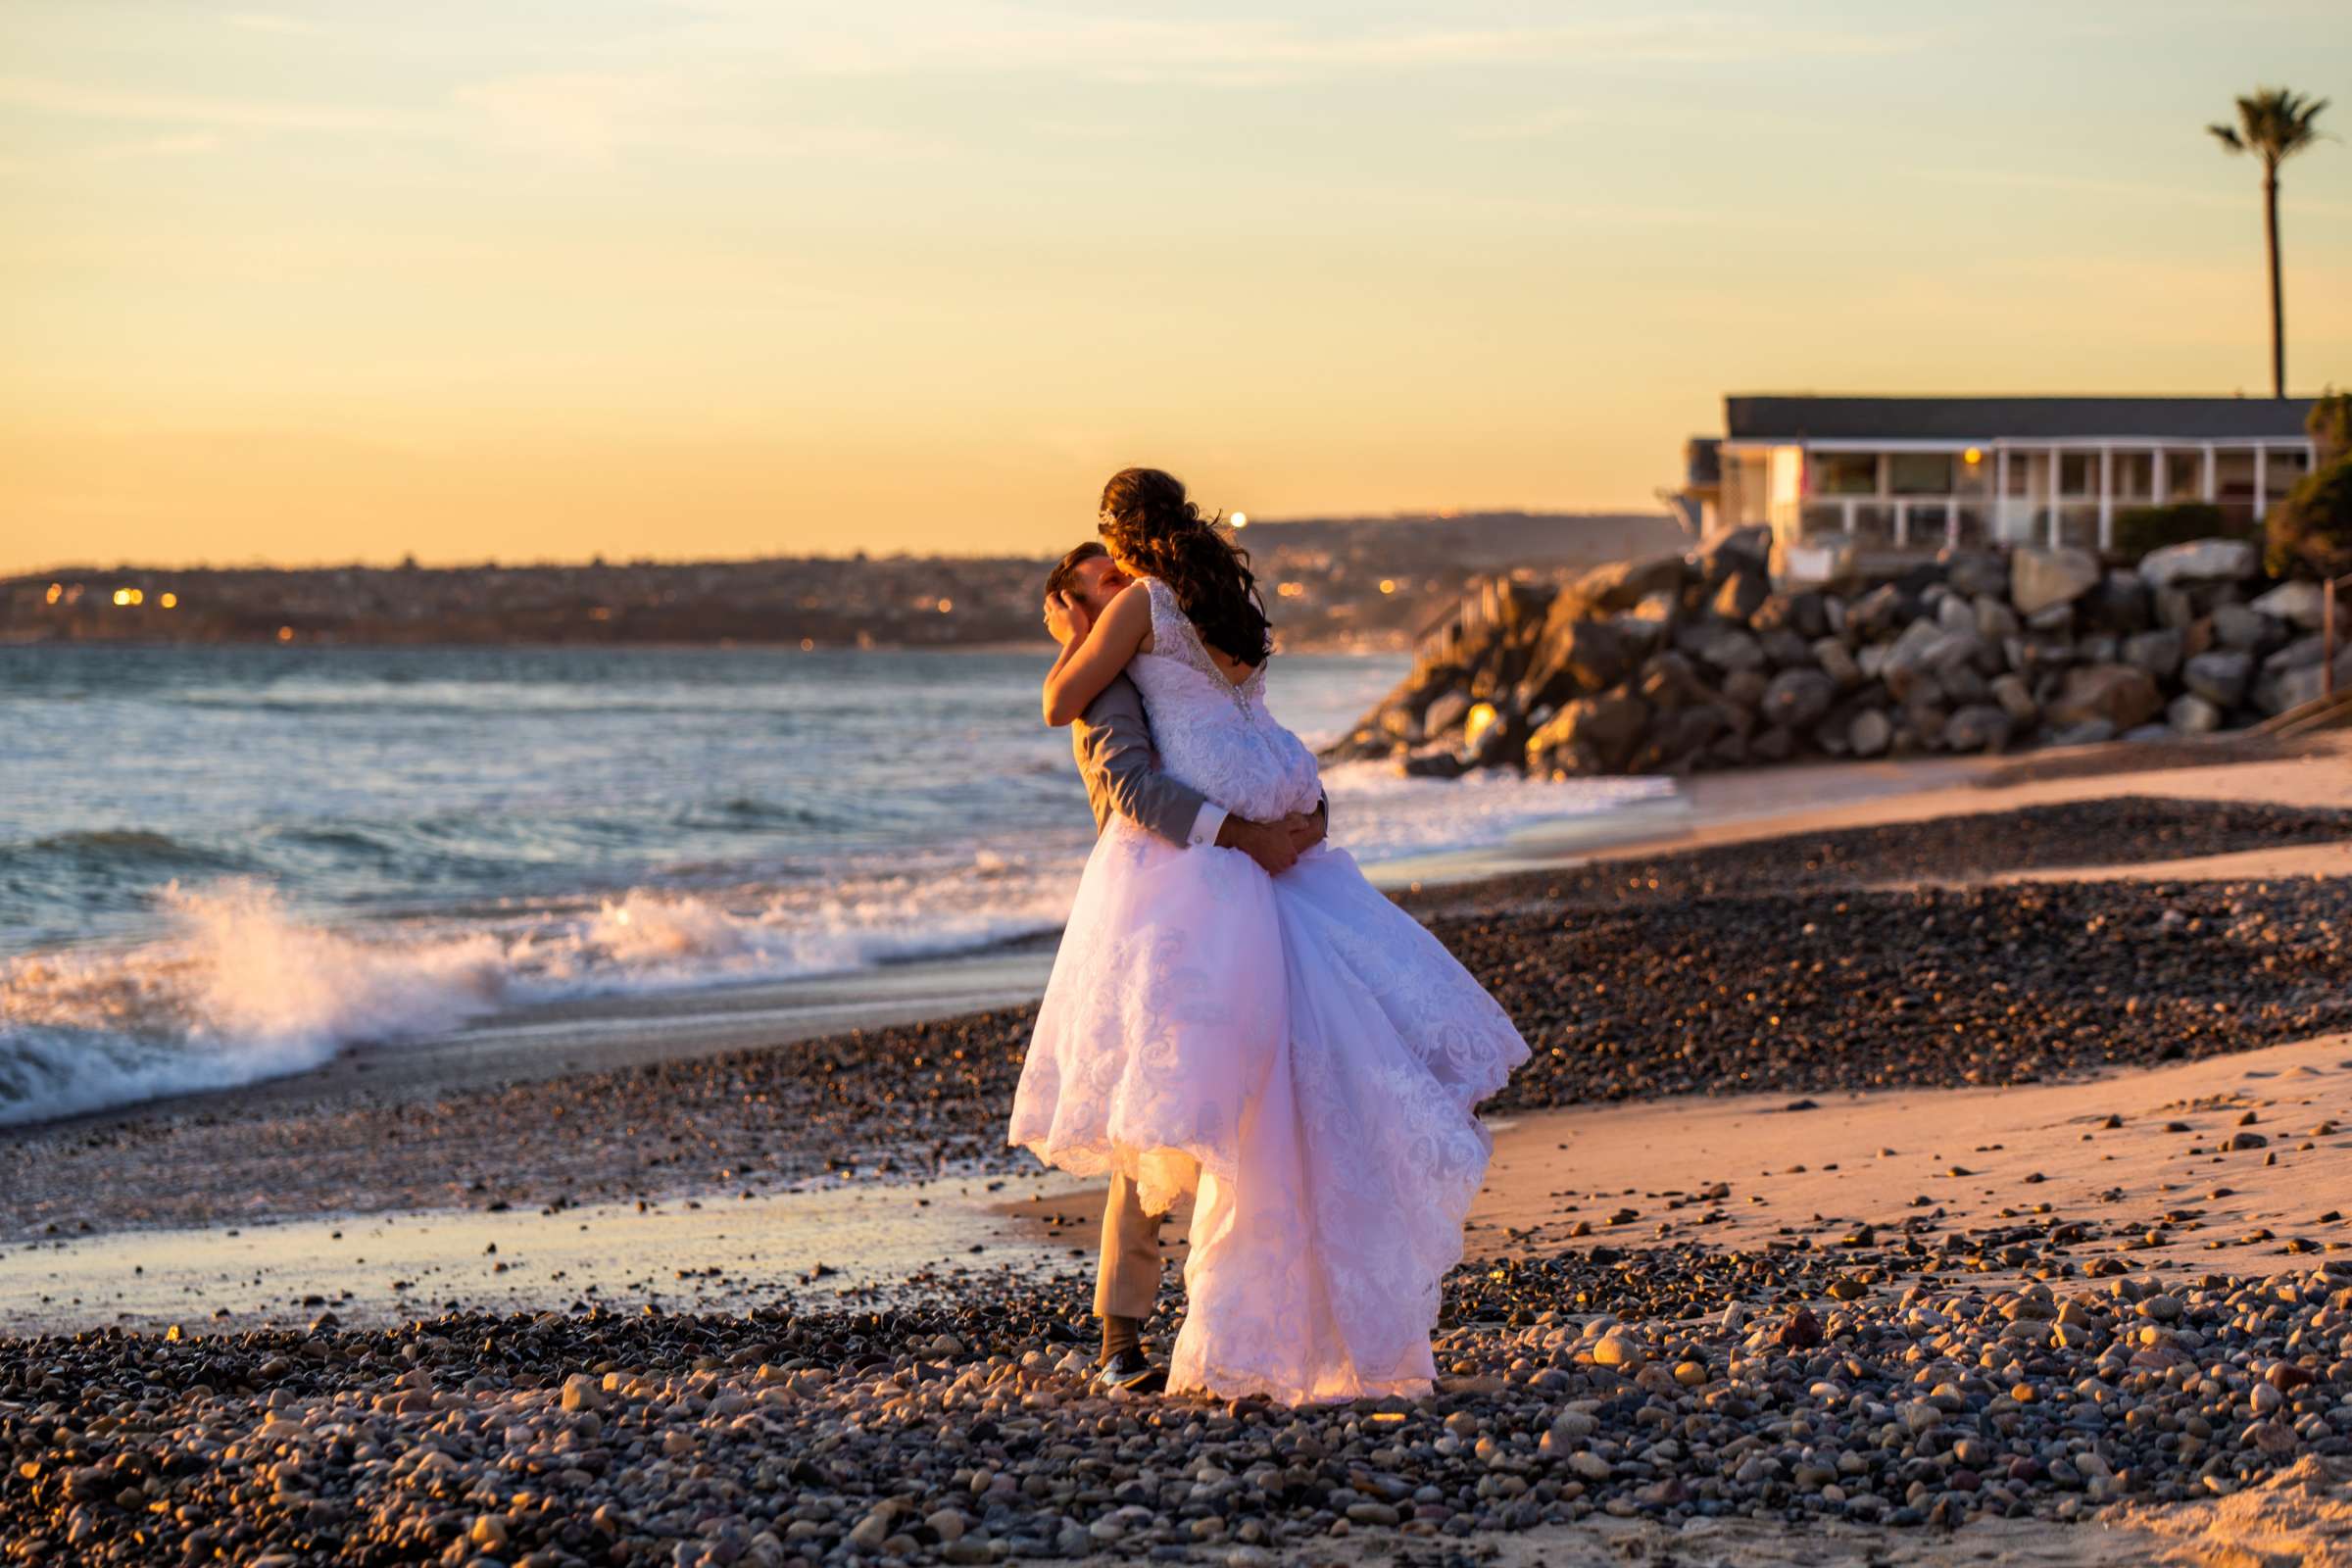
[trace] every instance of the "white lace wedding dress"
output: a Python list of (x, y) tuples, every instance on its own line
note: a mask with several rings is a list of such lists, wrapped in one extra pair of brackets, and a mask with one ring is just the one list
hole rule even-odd
[[(1503, 1010), (1420, 924), (1370, 885), (1345, 851), (1320, 846), (1276, 879), (1240, 852), (1210, 846), (1179, 850), (1115, 816), (1088, 861), (1043, 1004), (1012, 1110), (1008, 1141), (1080, 1175), (1127, 1170), (1153, 1213), (1198, 1186), (1186, 1271), (1188, 1310), (1171, 1354), (1169, 1388), (1298, 1403), (1425, 1392), (1435, 1374), (1431, 1343), (1443, 1276), (1462, 1255), (1462, 1222), (1486, 1171), (1492, 1140), (1473, 1111), (1528, 1054)], [(1162, 768), (1232, 812), (1261, 821), (1313, 808), (1320, 790), (1313, 756), (1263, 708), (1263, 664), (1238, 687), (1217, 668), (1170, 588), (1148, 578), (1154, 652), (1137, 655), (1127, 670), (1145, 698)]]

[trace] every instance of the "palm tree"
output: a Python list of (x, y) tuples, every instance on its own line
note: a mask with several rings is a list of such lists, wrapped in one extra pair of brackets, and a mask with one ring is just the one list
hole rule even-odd
[(2262, 87), (2235, 100), (2239, 122), (2234, 126), (2216, 122), (2206, 127), (2230, 153), (2251, 153), (2262, 162), (2272, 323), (2272, 366), (2275, 397), (2284, 398), (2283, 316), (2278, 216), (2278, 165), (2319, 138), (2313, 124), (2328, 100), (2312, 101), (2284, 88)]

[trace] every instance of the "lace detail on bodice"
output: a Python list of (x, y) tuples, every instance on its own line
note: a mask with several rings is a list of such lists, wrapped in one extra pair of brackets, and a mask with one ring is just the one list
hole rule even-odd
[(1153, 651), (1135, 657), (1127, 670), (1144, 698), (1162, 769), (1227, 810), (1260, 821), (1312, 808), (1321, 792), (1314, 759), (1298, 737), (1275, 721), (1263, 707), (1266, 663), (1261, 662), (1238, 685), (1224, 675), (1171, 588), (1158, 578), (1141, 578), (1151, 605)]
[(1195, 624), (1183, 610), (1175, 592), (1163, 580), (1146, 577), (1143, 581), (1150, 601), (1155, 651), (1150, 657), (1169, 657), (1198, 670), (1224, 690), (1246, 715), (1252, 700), (1262, 700), (1266, 662), (1260, 662), (1240, 684), (1233, 683), (1216, 662)]

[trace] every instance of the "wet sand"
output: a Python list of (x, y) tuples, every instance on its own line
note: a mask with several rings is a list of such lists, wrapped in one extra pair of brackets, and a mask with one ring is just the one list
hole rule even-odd
[(153, 1333), (176, 1327), (215, 1333), (305, 1325), (329, 1312), (340, 1325), (379, 1328), (450, 1311), (532, 1314), (599, 1309), (738, 1313), (791, 1302), (945, 1283), (970, 1270), (1039, 1272), (1092, 1258), (1093, 1227), (1003, 1226), (994, 1208), (1010, 1192), (1049, 1207), (1079, 1185), (1055, 1172), (1026, 1177), (970, 1177), (889, 1185), (831, 1185), (797, 1193), (504, 1210), (442, 1208), (61, 1237), (0, 1247), (0, 1298), (11, 1334), (65, 1332), (100, 1325)]

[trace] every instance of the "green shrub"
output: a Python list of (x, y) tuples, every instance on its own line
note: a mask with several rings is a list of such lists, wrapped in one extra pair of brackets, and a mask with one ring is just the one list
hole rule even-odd
[(2352, 456), (2347, 454), (2306, 475), (2267, 515), (2266, 562), (2273, 575), (2331, 578), (2352, 571)]
[(2306, 420), (2306, 428), (2318, 449), (2318, 466), (2324, 466), (2336, 460), (2352, 454), (2352, 393), (2339, 393), (2330, 391), (2316, 399)]
[(2169, 505), (2132, 508), (2116, 513), (2113, 528), (2114, 549), (2120, 556), (2134, 561), (2152, 551), (2174, 545), (2214, 537), (2247, 537), (2251, 530), (2228, 524), (2220, 508), (2210, 503), (2190, 502)]

